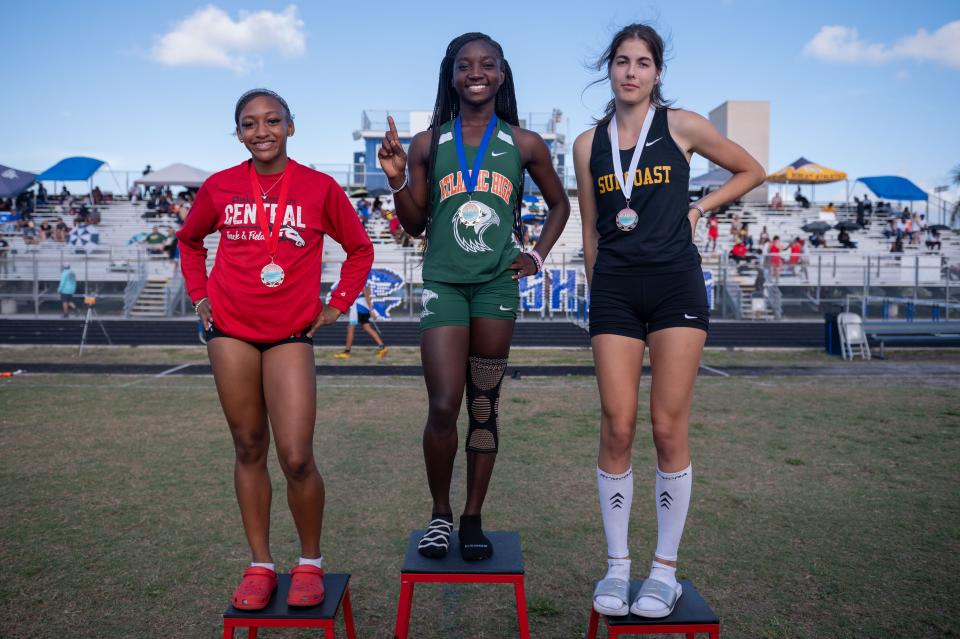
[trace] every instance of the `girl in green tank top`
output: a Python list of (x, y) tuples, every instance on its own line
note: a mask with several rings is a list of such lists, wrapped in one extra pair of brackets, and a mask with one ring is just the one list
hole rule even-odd
[[(473, 192), (468, 194), (459, 164), (453, 120), (440, 125), (431, 190), (431, 221), (423, 275), (424, 279), (453, 283), (471, 283), (487, 281), (506, 271), (520, 252), (515, 216), (519, 199), (523, 172), (522, 161), (509, 123), (498, 118), (493, 130), (486, 154), (482, 159)], [(463, 144), (467, 166), (472, 167), (476, 161), (478, 146)]]
[[(499, 446), (499, 392), (508, 356), (518, 304), (517, 279), (537, 273), (565, 225), (570, 205), (543, 139), (535, 133), (520, 128), (511, 70), (498, 43), (482, 33), (469, 33), (452, 40), (441, 63), (437, 98), (429, 130), (416, 135), (409, 146), (409, 163), (392, 119), (378, 156), (395, 197), (396, 212), (403, 227), (412, 237), (427, 235), (428, 245), (424, 260), (424, 315), (432, 321), (421, 323), (421, 357), (430, 404), (423, 439), (426, 468), (433, 505), (429, 526), (419, 545), (421, 555), (438, 558), (446, 554), (453, 525), (450, 484), (457, 447), (457, 420), (465, 388), (470, 425), (466, 436), (468, 495), (459, 526), (460, 552), (465, 560), (488, 559), (495, 550), (481, 528), (480, 514)], [(540, 188), (550, 212), (535, 250), (523, 252), (519, 207), (526, 170)]]

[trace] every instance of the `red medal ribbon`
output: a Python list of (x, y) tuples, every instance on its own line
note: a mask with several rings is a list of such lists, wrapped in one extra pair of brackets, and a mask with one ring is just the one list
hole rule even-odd
[(255, 205), (257, 221), (264, 233), (267, 244), (267, 251), (272, 263), (277, 252), (279, 241), (280, 231), (288, 202), (289, 182), (288, 177), (290, 166), (290, 159), (280, 178), (281, 183), (277, 208), (272, 229), (270, 228), (264, 200), (262, 196), (263, 193), (252, 159), (249, 166), (249, 177)]

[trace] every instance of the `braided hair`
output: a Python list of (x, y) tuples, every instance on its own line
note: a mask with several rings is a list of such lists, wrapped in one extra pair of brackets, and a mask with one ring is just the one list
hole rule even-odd
[[(476, 32), (469, 32), (455, 38), (449, 43), (440, 67), (437, 96), (430, 124), (431, 137), (427, 181), (431, 199), (433, 191), (432, 186), (435, 169), (440, 127), (445, 123), (456, 118), (461, 109), (460, 98), (452, 84), (454, 63), (458, 53), (467, 43), (479, 40), (486, 43), (496, 50), (504, 79), (495, 97), (495, 112), (497, 117), (514, 126), (519, 126), (518, 110), (512, 71), (504, 55), (501, 45), (484, 33)], [(521, 218), (521, 202), (524, 191), (524, 179), (525, 171), (521, 171), (519, 190), (514, 215), (513, 230), (519, 245), (523, 247), (523, 228)], [(428, 216), (426, 234), (428, 240), (432, 216)]]

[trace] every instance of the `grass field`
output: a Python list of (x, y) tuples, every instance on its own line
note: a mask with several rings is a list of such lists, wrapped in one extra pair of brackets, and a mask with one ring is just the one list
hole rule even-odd
[[(693, 581), (722, 618), (724, 637), (954, 637), (960, 635), (960, 400), (957, 377), (893, 379), (812, 377), (700, 378), (690, 425), (696, 480), (681, 556), (680, 575)], [(219, 637), (220, 617), (248, 557), (232, 489), (232, 449), (211, 378), (22, 375), (0, 381), (0, 637)], [(593, 378), (529, 378), (504, 382), (502, 447), (483, 519), (488, 528), (519, 529), (523, 541), (533, 637), (562, 638), (584, 637), (593, 581), (603, 574), (605, 550), (595, 488), (598, 404)], [(359, 637), (391, 637), (399, 587), (398, 570), (409, 530), (426, 524), (430, 509), (419, 444), (426, 398), (421, 379), (412, 377), (358, 378), (319, 378), (318, 396), (321, 413), (315, 445), (328, 496), (323, 545), (329, 571), (350, 572)], [(517, 636), (509, 586), (418, 586), (410, 636), (426, 638)], [(631, 533), (636, 577), (655, 545), (655, 515), (651, 492), (654, 457), (648, 428), (641, 427), (633, 459), (638, 475)], [(272, 546), (279, 565), (288, 569), (299, 551), (278, 466), (271, 459), (274, 493)], [(196, 362), (197, 349), (95, 349), (84, 361)], [(710, 365), (837, 362), (815, 353), (719, 353), (705, 355)], [(513, 363), (589, 363), (589, 351), (515, 351)], [(2, 349), (0, 361), (38, 361), (40, 349)], [(463, 504), (463, 455), (455, 473), (456, 504)], [(317, 634), (275, 630), (260, 637), (313, 637)], [(400, 350), (393, 361), (413, 364), (416, 352)], [(928, 355), (926, 361), (956, 361), (956, 356)]]

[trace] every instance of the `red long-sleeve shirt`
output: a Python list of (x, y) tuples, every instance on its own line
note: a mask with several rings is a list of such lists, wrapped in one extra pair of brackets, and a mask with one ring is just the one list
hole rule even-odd
[[(181, 266), (191, 301), (209, 297), (215, 325), (223, 332), (239, 339), (257, 342), (277, 341), (301, 331), (315, 320), (322, 308), (320, 293), (323, 237), (328, 235), (342, 246), (347, 254), (340, 273), (340, 284), (330, 305), (345, 313), (362, 290), (374, 259), (373, 247), (345, 193), (331, 177), (288, 159), (289, 196), (285, 214), (281, 218), (281, 231), (275, 261), (285, 272), (284, 282), (278, 288), (269, 288), (260, 281), (261, 268), (270, 262), (266, 240), (259, 224), (248, 172), (249, 161), (210, 176), (202, 186), (181, 230), (177, 233), (181, 255)], [(203, 244), (204, 237), (218, 230), (221, 236), (214, 265), (208, 277), (206, 270), (207, 252)], [(271, 189), (264, 207), (272, 221), (277, 213), (279, 189)], [(259, 176), (261, 186), (267, 190), (279, 179), (279, 175)]]

